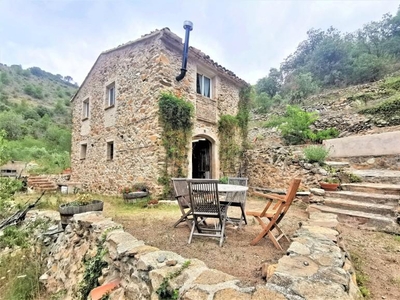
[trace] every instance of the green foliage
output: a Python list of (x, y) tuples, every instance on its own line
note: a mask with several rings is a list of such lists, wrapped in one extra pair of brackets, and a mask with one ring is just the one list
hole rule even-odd
[(238, 161), (238, 155), (240, 152), (240, 146), (239, 141), (237, 135), (239, 129), (238, 124), (238, 120), (235, 116), (229, 115), (222, 115), (218, 122), (218, 133), (220, 141), (220, 145), (219, 156), (221, 164), (221, 169), (225, 172), (235, 172), (235, 167)]
[(320, 163), (320, 164), (324, 163), (325, 160), (329, 154), (329, 150), (327, 149), (323, 146), (316, 145), (312, 145), (303, 149), (304, 154), (307, 161), (311, 163), (316, 162)]
[(308, 139), (311, 134), (311, 129), (310, 131), (309, 126), (315, 122), (318, 118), (316, 113), (310, 113), (302, 110), (300, 107), (287, 105), (286, 112), (284, 116), (274, 118), (265, 124), (264, 126), (269, 127), (273, 127), (277, 126), (281, 132), (283, 139), (289, 144), (297, 144), (304, 143)]
[(392, 89), (398, 91), (400, 91), (400, 77), (388, 77), (384, 82), (381, 87), (387, 89)]
[(318, 90), (318, 85), (313, 79), (311, 73), (301, 73), (297, 75), (294, 75), (290, 83), (286, 84), (284, 87), (284, 91), (289, 97), (291, 103), (299, 103), (301, 99), (303, 99), (310, 95), (314, 93)]
[[(40, 172), (59, 172), (64, 168), (69, 166), (69, 155), (71, 148), (71, 110), (69, 106), (69, 98), (76, 90), (76, 85), (70, 82), (73, 79), (54, 75), (35, 67), (25, 70), (19, 65), (9, 67), (0, 64), (0, 131), (4, 130), (6, 134), (1, 137), (8, 140), (6, 148), (1, 152), (0, 156), (8, 155), (8, 159), (28, 161), (34, 160), (41, 166), (35, 171)], [(57, 98), (57, 89), (64, 94), (62, 99)], [(32, 95), (33, 100), (24, 94)]]
[(363, 297), (369, 297), (370, 293), (366, 285), (368, 284), (369, 279), (368, 277), (363, 270), (364, 261), (362, 259), (357, 253), (353, 252), (351, 252), (351, 260), (355, 269), (356, 273), (356, 278), (357, 284)]
[(221, 115), (218, 124), (218, 134), (220, 141), (220, 145), (219, 156), (221, 164), (221, 171), (229, 173), (236, 173), (235, 167), (240, 164), (241, 156), (248, 147), (247, 140), (249, 118), (249, 112), (253, 97), (253, 89), (249, 86), (241, 90), (239, 95), (238, 112), (236, 116), (228, 115)]
[(7, 216), (12, 208), (13, 208), (14, 204), (12, 200), (13, 195), (18, 191), (20, 191), (22, 187), (22, 182), (19, 180), (11, 178), (4, 177), (0, 177), (0, 219)]
[(350, 173), (348, 173), (350, 183), (355, 183), (362, 182), (362, 178), (357, 175)]
[(33, 85), (31, 84), (29, 84), (24, 87), (24, 91), (26, 94), (31, 96), (37, 99), (43, 99), (43, 91), (42, 87)]
[(107, 250), (103, 248), (104, 239), (98, 243), (97, 247), (97, 251), (95, 256), (84, 261), (85, 269), (82, 280), (79, 285), (79, 299), (86, 300), (91, 290), (99, 286), (98, 279), (101, 276), (103, 268), (107, 267), (108, 263), (103, 260), (104, 255), (106, 254)]
[(0, 277), (2, 280), (0, 286), (0, 293), (4, 298), (2, 299), (13, 300), (31, 300), (38, 299), (41, 290), (39, 278), (42, 274), (40, 256), (34, 255), (31, 249), (27, 248), (16, 252), (12, 255), (4, 255), (0, 256)]
[(293, 103), (299, 103), (306, 97), (318, 91), (319, 87), (323, 88), (340, 87), (367, 82), (375, 81), (394, 71), (399, 67), (400, 57), (400, 34), (398, 29), (400, 25), (400, 7), (395, 15), (385, 14), (380, 21), (372, 21), (353, 33), (343, 33), (332, 27), (325, 30), (317, 29), (310, 29), (307, 33), (307, 38), (298, 45), (296, 50), (281, 63), (279, 70), (271, 69), (268, 76), (260, 79), (255, 86), (257, 95), (265, 94), (258, 99), (259, 103), (265, 104), (261, 110), (268, 110), (269, 100), (275, 95), (279, 95)]
[(159, 288), (155, 291), (158, 296), (159, 300), (175, 300), (179, 299), (179, 291), (178, 289), (172, 290), (170, 286), (169, 280), (171, 280), (177, 277), (187, 268), (188, 268), (191, 262), (189, 261), (185, 261), (181, 267), (176, 271), (172, 273), (170, 273), (166, 276), (163, 279), (162, 283), (161, 283)]
[[(398, 119), (398, 117), (400, 114), (400, 98), (396, 97), (397, 98), (391, 98), (383, 102), (382, 102), (376, 106), (360, 110), (360, 113), (366, 114), (377, 115), (387, 120), (389, 120), (393, 121), (392, 125), (396, 125), (400, 124), (400, 119)], [(396, 118), (397, 118), (397, 122), (396, 123)]]
[(23, 248), (26, 248), (30, 246), (28, 239), (29, 236), (27, 231), (23, 230), (21, 230), (15, 226), (8, 226), (3, 230), (3, 234), (0, 238), (0, 249), (3, 248), (7, 247), (12, 248), (16, 246)]
[(327, 129), (318, 131), (315, 133), (310, 133), (309, 135), (309, 139), (314, 142), (320, 143), (324, 140), (335, 138), (339, 136), (339, 131), (335, 128), (329, 128)]
[(8, 85), (10, 83), (10, 79), (7, 73), (5, 72), (0, 72), (0, 83), (5, 84), (3, 85)]
[(5, 138), (6, 134), (6, 131), (4, 130), (0, 130), (0, 165), (2, 165), (8, 161), (9, 160), (8, 147), (8, 142)]
[(192, 122), (193, 106), (191, 103), (184, 100), (172, 94), (168, 93), (162, 93), (159, 101), (160, 119), (164, 126), (171, 130), (182, 130), (186, 131), (191, 129), (193, 125)]
[(164, 184), (163, 197), (168, 197), (170, 193), (170, 183), (169, 179), (172, 177), (184, 177), (184, 172), (183, 171), (187, 162), (188, 149), (187, 148), (193, 125), (192, 118), (194, 109), (192, 104), (170, 93), (162, 93), (159, 102), (159, 120), (163, 127), (162, 138), (163, 145), (166, 151), (165, 166), (160, 177), (159, 182)]
[(221, 177), (219, 180), (219, 183), (226, 184), (228, 183), (228, 177), (227, 176), (223, 176), (225, 177)]

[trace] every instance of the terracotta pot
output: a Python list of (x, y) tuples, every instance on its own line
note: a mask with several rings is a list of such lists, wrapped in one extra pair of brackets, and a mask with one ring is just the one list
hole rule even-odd
[(341, 183), (331, 183), (323, 182), (319, 182), (320, 185), (322, 189), (329, 191), (336, 191), (340, 184)]

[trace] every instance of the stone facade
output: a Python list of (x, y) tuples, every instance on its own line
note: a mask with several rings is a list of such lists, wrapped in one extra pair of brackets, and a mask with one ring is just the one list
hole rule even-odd
[[(82, 183), (83, 188), (92, 192), (114, 194), (121, 188), (136, 182), (146, 182), (152, 192), (160, 192), (157, 182), (165, 161), (165, 151), (162, 145), (161, 136), (162, 129), (158, 121), (158, 100), (161, 92), (171, 92), (194, 104), (195, 114), (193, 138), (203, 137), (212, 143), (212, 167), (211, 178), (219, 178), (220, 173), (218, 156), (219, 146), (217, 131), (217, 121), (222, 114), (236, 114), (241, 88), (247, 86), (246, 82), (213, 61), (199, 50), (190, 47), (186, 77), (178, 83), (174, 77), (180, 73), (182, 52), (182, 40), (167, 29), (161, 29), (134, 41), (102, 53), (97, 60), (77, 93), (72, 100), (73, 112), (73, 126), (71, 159), (72, 173), (71, 180)], [(196, 93), (196, 76), (198, 72), (212, 79), (211, 98), (204, 97)], [(114, 87), (115, 105), (107, 105), (108, 90)], [(191, 177), (191, 143), (188, 157), (187, 174)], [(89, 102), (89, 116), (84, 118), (84, 102)], [(110, 151), (114, 153), (110, 159)]]

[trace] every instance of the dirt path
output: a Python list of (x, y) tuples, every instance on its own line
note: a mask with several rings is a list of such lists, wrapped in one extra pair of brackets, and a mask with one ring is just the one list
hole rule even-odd
[(358, 276), (358, 280), (363, 282), (370, 294), (366, 299), (379, 299), (396, 300), (400, 299), (400, 236), (395, 236), (383, 233), (366, 231), (349, 227), (342, 225), (340, 228), (347, 250), (351, 253), (354, 266), (359, 270)]
[[(218, 240), (210, 238), (194, 238), (190, 246), (187, 242), (190, 233), (188, 226), (183, 223), (176, 228), (171, 227), (178, 218), (179, 220), (180, 213), (177, 208), (171, 211), (165, 211), (160, 213), (157, 209), (149, 209), (133, 216), (114, 217), (115, 221), (122, 223), (127, 231), (139, 239), (143, 240), (148, 244), (159, 248), (165, 250), (176, 252), (186, 258), (196, 258), (205, 262), (208, 267), (217, 269), (237, 277), (247, 285), (262, 284), (266, 282), (261, 278), (261, 266), (263, 262), (275, 263), (285, 254), (275, 248), (269, 239), (262, 240), (257, 246), (249, 246), (250, 241), (260, 232), (260, 226), (250, 217), (249, 224), (240, 229), (231, 225), (227, 225), (226, 232), (226, 240), (222, 249), (218, 245)], [(290, 237), (298, 227), (299, 222), (306, 219), (307, 215), (305, 211), (305, 207), (300, 201), (293, 204), (285, 218), (281, 222), (283, 229)], [(247, 205), (247, 210), (262, 210), (265, 202), (263, 201), (249, 198)], [(289, 242), (283, 242), (284, 249), (289, 246)], [(230, 208), (234, 211), (239, 208)]]

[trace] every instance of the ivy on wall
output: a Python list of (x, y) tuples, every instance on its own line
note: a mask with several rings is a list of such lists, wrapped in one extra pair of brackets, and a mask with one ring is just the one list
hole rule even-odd
[(236, 167), (242, 168), (241, 162), (245, 151), (248, 147), (247, 138), (248, 131), (249, 113), (251, 101), (251, 86), (241, 89), (239, 96), (238, 111), (237, 116), (227, 115), (222, 115), (218, 123), (218, 132), (220, 143), (220, 149), (219, 154), (221, 171), (225, 174), (235, 174), (239, 173)]
[(162, 197), (168, 197), (171, 191), (170, 184), (170, 179), (173, 177), (185, 177), (184, 171), (187, 164), (188, 149), (187, 146), (191, 137), (191, 133), (193, 126), (192, 118), (194, 109), (191, 103), (170, 93), (162, 93), (159, 102), (159, 120), (163, 128), (162, 135), (162, 143), (166, 152), (165, 161), (165, 165), (158, 182), (164, 186)]

